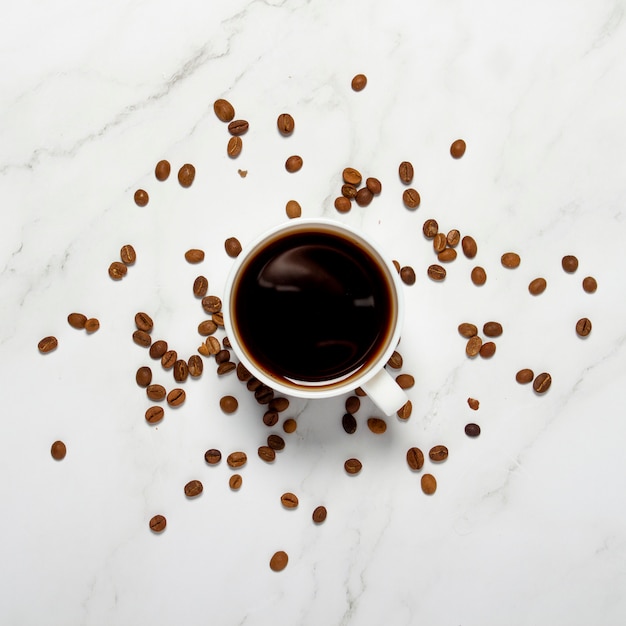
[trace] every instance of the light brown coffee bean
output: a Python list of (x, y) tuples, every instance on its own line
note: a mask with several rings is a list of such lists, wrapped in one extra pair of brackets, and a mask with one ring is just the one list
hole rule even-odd
[(243, 466), (247, 463), (247, 456), (245, 452), (241, 451), (236, 451), (229, 454), (227, 458), (227, 463), (229, 467), (234, 468), (239, 468)]
[(165, 387), (159, 384), (150, 384), (146, 389), (146, 391), (148, 398), (154, 401), (159, 401), (163, 400), (166, 396), (166, 391)]
[(282, 505), (286, 508), (290, 509), (294, 509), (298, 507), (299, 501), (296, 495), (290, 492), (287, 492), (282, 495), (280, 499)]
[(158, 180), (162, 182), (166, 180), (169, 176), (171, 171), (171, 167), (170, 163), (166, 160), (160, 160), (155, 167), (155, 176)]
[(356, 188), (361, 184), (362, 180), (362, 176), (360, 172), (354, 168), (348, 167), (343, 170), (342, 175), (343, 181), (347, 184), (351, 185)]
[(167, 395), (167, 401), (168, 405), (172, 407), (176, 407), (180, 406), (184, 403), (186, 398), (186, 394), (184, 390), (180, 388), (175, 388), (170, 391)]
[(414, 175), (414, 169), (412, 163), (408, 161), (404, 161), (400, 163), (398, 170), (399, 177), (402, 182), (407, 185), (411, 183), (413, 179)]
[(367, 419), (367, 424), (370, 431), (375, 434), (382, 434), (386, 432), (387, 426), (386, 422), (382, 419), (377, 417), (371, 417)]
[(178, 358), (177, 352), (174, 350), (167, 350), (161, 357), (161, 364), (164, 369), (168, 370), (173, 368)]
[(234, 396), (230, 395), (226, 395), (221, 398), (219, 402), (221, 408), (224, 413), (228, 414), (232, 414), (237, 410), (238, 406), (238, 400)]
[(403, 357), (398, 351), (394, 351), (389, 359), (388, 358), (387, 365), (394, 369), (400, 369), (403, 365)]
[(345, 409), (349, 414), (353, 414), (357, 412), (360, 408), (361, 402), (359, 396), (352, 395), (347, 398), (345, 402)]
[(153, 424), (159, 423), (163, 419), (164, 415), (164, 409), (160, 406), (151, 406), (146, 410), (145, 414), (145, 418), (148, 423)]
[(478, 410), (479, 406), (479, 402), (477, 399), (469, 397), (467, 400), (469, 407), (473, 410)]
[(288, 218), (290, 219), (299, 218), (302, 214), (302, 209), (300, 204), (295, 200), (289, 200), (286, 204), (285, 210)]
[(108, 271), (110, 277), (114, 280), (120, 280), (126, 275), (128, 271), (127, 267), (123, 262), (115, 261), (110, 264)]
[(362, 463), (358, 459), (354, 458), (350, 458), (345, 461), (344, 466), (345, 471), (349, 474), (354, 475), (358, 474), (362, 468)]
[(373, 198), (373, 194), (367, 187), (363, 187), (357, 191), (355, 198), (356, 203), (361, 207), (368, 206), (371, 202)]
[(173, 377), (176, 382), (184, 382), (188, 377), (189, 373), (189, 369), (186, 361), (182, 359), (177, 359), (173, 367)]
[(277, 121), (277, 127), (280, 134), (284, 136), (290, 136), (294, 132), (295, 126), (295, 122), (293, 117), (288, 113), (283, 113), (278, 116)]
[(382, 184), (378, 178), (372, 177), (368, 177), (366, 180), (366, 186), (373, 195), (379, 195), (382, 190)]
[(136, 373), (136, 382), (138, 386), (145, 388), (149, 386), (152, 380), (152, 371), (150, 367), (146, 366), (141, 366), (143, 367), (139, 367)]
[(276, 454), (274, 450), (268, 446), (260, 446), (258, 449), (258, 455), (260, 459), (268, 463), (275, 461)]
[(179, 170), (178, 175), (178, 179), (179, 183), (182, 187), (186, 188), (190, 187), (193, 183), (195, 178), (196, 172), (195, 167), (191, 164), (184, 164)]
[(447, 233), (446, 238), (448, 246), (455, 247), (459, 244), (460, 240), (460, 233), (458, 229), (452, 229)]
[(223, 312), (219, 311), (212, 314), (212, 321), (220, 328), (224, 328), (224, 317)]
[(489, 341), (483, 343), (480, 348), (479, 353), (482, 358), (491, 358), (495, 354), (496, 350), (496, 345), (493, 341)]
[(219, 364), (216, 371), (219, 376), (227, 374), (235, 370), (236, 368), (236, 364), (230, 361)]
[(503, 332), (503, 328), (501, 324), (497, 322), (493, 321), (488, 321), (483, 326), (483, 334), (489, 337), (496, 337), (501, 336)]
[(422, 229), (424, 236), (429, 239), (433, 239), (438, 232), (438, 222), (434, 219), (429, 219), (424, 222)]
[(467, 423), (464, 429), (466, 435), (470, 437), (477, 437), (480, 435), (481, 431), (480, 427), (478, 424), (472, 423)]
[(134, 194), (134, 201), (138, 207), (144, 207), (148, 204), (149, 200), (149, 194), (143, 189), (137, 189)]
[(198, 326), (198, 333), (203, 336), (208, 336), (216, 332), (218, 327), (216, 323), (212, 320), (203, 320)]
[(185, 485), (184, 490), (185, 495), (189, 498), (197, 497), (202, 493), (203, 489), (203, 485), (201, 481), (197, 480), (192, 480)]
[(134, 318), (135, 324), (137, 329), (149, 333), (152, 331), (154, 324), (152, 319), (147, 313), (143, 312), (137, 312)]
[(288, 418), (283, 424), (283, 429), (285, 433), (290, 434), (296, 431), (297, 429), (297, 424), (296, 420), (292, 418)]
[(67, 452), (65, 443), (57, 439), (51, 446), (51, 456), (56, 460), (61, 460), (65, 458)]
[(340, 196), (335, 199), (334, 204), (336, 210), (341, 213), (346, 213), (350, 211), (352, 207), (351, 201), (344, 196)]
[(548, 390), (551, 385), (552, 379), (549, 373), (544, 372), (537, 375), (533, 382), (533, 388), (536, 392), (540, 394), (544, 393)]
[(286, 552), (282, 551), (278, 551), (273, 554), (270, 560), (269, 565), (271, 570), (277, 572), (281, 571), (285, 569), (288, 563), (288, 556)]
[(150, 346), (152, 341), (150, 336), (146, 331), (139, 330), (134, 331), (132, 336), (133, 340), (136, 344), (146, 348)]
[(448, 458), (448, 450), (446, 446), (442, 445), (436, 445), (431, 448), (429, 452), (429, 458), (434, 462), (442, 462)]
[(478, 336), (474, 336), (469, 339), (466, 345), (466, 354), (470, 357), (474, 357), (478, 355), (482, 346), (482, 339)]
[(193, 287), (193, 291), (194, 295), (198, 298), (203, 298), (207, 295), (209, 285), (208, 280), (205, 276), (200, 275), (194, 280)]
[(239, 474), (233, 474), (229, 479), (229, 487), (233, 490), (238, 490), (241, 488), (243, 480), (241, 475)]
[(221, 299), (217, 296), (213, 295), (209, 295), (202, 298), (201, 303), (202, 307), (207, 313), (212, 314), (221, 311), (222, 307), (222, 303)]
[(327, 508), (321, 505), (314, 509), (312, 515), (312, 519), (314, 523), (319, 524), (323, 523), (327, 517)]
[(282, 451), (285, 447), (285, 442), (283, 438), (279, 435), (275, 434), (270, 434), (267, 439), (267, 445), (271, 448), (276, 451)]
[(464, 337), (468, 339), (477, 335), (478, 331), (477, 327), (473, 324), (469, 323), (461, 323), (458, 327), (458, 332)]
[(572, 255), (567, 255), (562, 258), (562, 267), (564, 271), (568, 273), (572, 273), (576, 271), (578, 267), (578, 260), (576, 256)]
[(466, 145), (465, 141), (461, 139), (457, 139), (451, 144), (450, 149), (450, 153), (453, 158), (457, 159), (461, 158), (464, 154), (466, 150)]
[(278, 397), (272, 399), (269, 404), (268, 408), (273, 411), (282, 412), (286, 410), (289, 406), (289, 399), (282, 397)]
[(151, 531), (155, 533), (160, 533), (164, 531), (166, 527), (167, 523), (166, 519), (163, 515), (157, 514), (150, 519), (149, 526)]
[(136, 252), (134, 248), (131, 244), (125, 244), (120, 250), (120, 257), (122, 261), (125, 265), (133, 265), (136, 261)]
[(240, 136), (231, 136), (227, 144), (227, 148), (226, 150), (228, 156), (233, 159), (238, 157), (242, 153), (243, 142)]
[(303, 159), (298, 155), (289, 156), (285, 162), (285, 169), (290, 173), (294, 173), (298, 171), (302, 168), (303, 164)]
[(100, 323), (98, 319), (96, 318), (88, 318), (85, 323), (85, 329), (87, 333), (93, 333), (100, 329)]
[(589, 335), (592, 329), (592, 323), (588, 318), (584, 317), (584, 318), (579, 319), (576, 325), (575, 329), (577, 334), (582, 337), (585, 337)]
[(539, 278), (534, 279), (529, 283), (528, 290), (531, 295), (538, 295), (544, 292), (546, 288), (547, 284), (546, 280), (541, 277), (537, 277)]
[(474, 238), (468, 235), (467, 235), (462, 238), (461, 243), (463, 252), (466, 257), (470, 259), (474, 258), (476, 256), (478, 248), (477, 249), (477, 244)]
[(80, 313), (70, 313), (67, 318), (69, 325), (76, 329), (84, 329), (87, 318), (86, 316)]
[(168, 349), (168, 343), (164, 340), (158, 340), (154, 341), (150, 347), (149, 352), (150, 356), (154, 359), (160, 359), (165, 353)]
[(533, 370), (528, 368), (520, 369), (516, 374), (516, 381), (521, 384), (527, 384), (531, 382), (534, 378), (534, 374)]
[(420, 204), (421, 200), (420, 195), (414, 188), (409, 188), (404, 191), (402, 195), (403, 202), (406, 208), (413, 210), (418, 208)]
[(405, 420), (409, 418), (412, 412), (412, 403), (409, 399), (397, 412), (397, 414), (398, 418), (403, 419)]
[(436, 480), (434, 476), (430, 474), (424, 474), (421, 478), (421, 486), (422, 490), (426, 495), (430, 495), (434, 494), (437, 488), (437, 484)]
[(447, 243), (446, 235), (441, 232), (437, 232), (433, 238), (433, 250), (438, 254), (443, 251), (446, 247)]
[(416, 277), (414, 269), (410, 266), (403, 266), (400, 271), (400, 277), (403, 282), (408, 285), (413, 285), (416, 281)]
[(238, 256), (242, 252), (242, 247), (238, 239), (234, 237), (230, 237), (225, 240), (224, 245), (226, 252), (229, 257), (234, 258)]
[(415, 380), (413, 376), (409, 374), (400, 374), (395, 379), (398, 385), (403, 389), (408, 389), (414, 386)]
[(424, 455), (420, 448), (416, 447), (412, 447), (407, 450), (406, 457), (407, 463), (412, 470), (417, 471), (421, 470), (424, 464)]
[(204, 458), (207, 464), (212, 465), (217, 465), (221, 461), (222, 457), (221, 451), (217, 449), (210, 449), (205, 452)]
[(450, 262), (454, 261), (457, 257), (457, 253), (455, 249), (450, 247), (448, 247), (438, 253), (437, 258), (439, 262)]
[(199, 356), (194, 354), (190, 356), (187, 362), (187, 367), (189, 375), (193, 378), (196, 378), (200, 377), (203, 371), (203, 361)]
[(430, 278), (435, 281), (443, 281), (446, 276), (446, 270), (442, 266), (435, 264), (428, 266), (427, 273)]
[(595, 278), (590, 276), (588, 276), (583, 279), (582, 285), (585, 292), (590, 293), (594, 293), (597, 289), (597, 282)]
[(472, 283), (477, 286), (481, 286), (485, 284), (487, 278), (485, 270), (480, 266), (475, 266), (472, 270), (470, 276)]
[(236, 136), (240, 136), (248, 132), (249, 128), (249, 124), (247, 120), (232, 120), (228, 125), (228, 131), (231, 135)]
[(392, 262), (395, 268), (399, 275), (401, 268), (400, 264), (397, 260), (393, 260)]
[(233, 106), (230, 102), (225, 99), (216, 99), (213, 105), (214, 111), (219, 120), (223, 122), (227, 123), (233, 120), (235, 115), (235, 111)]
[(348, 412), (343, 415), (342, 422), (342, 427), (345, 432), (350, 435), (354, 434), (357, 429), (357, 421), (353, 414)]
[(367, 77), (363, 74), (357, 74), (352, 78), (351, 83), (351, 87), (354, 91), (358, 92), (364, 89), (367, 83)]
[(517, 253), (513, 252), (508, 252), (503, 254), (501, 258), (501, 264), (505, 267), (509, 269), (514, 269), (519, 266), (521, 261), (520, 257)]
[(190, 249), (185, 252), (184, 256), (187, 262), (192, 264), (196, 264), (201, 262), (205, 259), (205, 254), (203, 250), (199, 249)]

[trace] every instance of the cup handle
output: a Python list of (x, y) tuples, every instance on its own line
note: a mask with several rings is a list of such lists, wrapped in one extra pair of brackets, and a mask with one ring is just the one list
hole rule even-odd
[(362, 385), (363, 389), (375, 404), (388, 416), (397, 412), (408, 400), (408, 396), (386, 369), (382, 368), (372, 379)]

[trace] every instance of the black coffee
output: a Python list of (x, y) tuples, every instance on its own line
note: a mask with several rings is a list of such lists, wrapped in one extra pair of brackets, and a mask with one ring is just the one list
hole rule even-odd
[(310, 230), (286, 235), (264, 246), (243, 268), (243, 274), (235, 288), (232, 301), (234, 326), (238, 331), (240, 342), (253, 362), (273, 375), (293, 381), (320, 382), (342, 377), (359, 369), (383, 349), (391, 328), (391, 319), (394, 309), (389, 280), (379, 262), (365, 249), (338, 234), (321, 231)]

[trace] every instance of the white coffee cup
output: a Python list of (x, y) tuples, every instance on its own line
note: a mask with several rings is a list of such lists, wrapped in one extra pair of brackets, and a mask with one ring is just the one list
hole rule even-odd
[[(223, 308), (225, 328), (235, 354), (252, 375), (278, 393), (308, 399), (326, 398), (352, 392), (360, 386), (383, 413), (391, 416), (408, 401), (408, 396), (384, 367), (399, 343), (404, 311), (402, 287), (397, 270), (380, 248), (365, 235), (339, 222), (324, 218), (300, 219), (294, 220), (271, 229), (246, 246), (235, 260), (226, 282), (223, 294)], [(255, 307), (259, 302), (250, 286), (265, 259), (272, 257), (271, 250), (301, 242), (310, 237), (323, 238), (324, 246), (332, 248), (337, 244), (338, 253), (348, 259), (363, 257), (374, 271), (363, 272), (382, 296), (353, 301), (360, 303), (384, 302), (378, 312), (385, 318), (378, 329), (367, 329), (377, 335), (372, 347), (361, 355), (360, 361), (337, 376), (317, 378), (315, 370), (306, 376), (291, 375), (285, 362), (270, 359), (268, 350), (259, 348), (260, 331), (250, 330), (256, 319)], [(274, 316), (268, 316), (261, 331), (271, 337), (272, 345), (286, 351), (310, 330), (311, 326), (296, 329), (286, 324), (272, 326)], [(274, 285), (271, 291), (297, 291), (307, 294), (308, 284), (303, 287)], [(320, 316), (319, 323), (333, 324), (333, 311), (329, 310), (327, 316)], [(314, 282), (323, 288), (324, 279), (318, 269)], [(362, 303), (349, 310), (360, 316)], [(299, 276), (304, 272), (301, 268), (294, 268), (291, 274)], [(332, 267), (326, 275), (333, 281)], [(325, 345), (318, 353), (325, 356)], [(349, 326), (353, 330), (359, 326), (356, 320), (354, 326)], [(259, 320), (264, 311), (259, 310)]]

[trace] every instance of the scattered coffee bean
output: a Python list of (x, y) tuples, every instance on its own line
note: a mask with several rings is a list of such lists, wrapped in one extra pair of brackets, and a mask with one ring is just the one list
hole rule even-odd
[(232, 120), (228, 125), (228, 131), (231, 135), (236, 136), (240, 136), (246, 133), (249, 129), (249, 123), (245, 120)]
[(204, 458), (207, 464), (212, 465), (217, 465), (221, 460), (222, 456), (221, 452), (217, 449), (210, 449), (205, 452)]
[(122, 261), (125, 265), (133, 265), (136, 261), (136, 252), (133, 246), (129, 244), (127, 244), (121, 247), (120, 253), (120, 257)]
[(302, 209), (300, 204), (295, 200), (289, 200), (286, 204), (285, 210), (287, 215), (289, 219), (292, 219), (300, 217), (302, 213)]
[(481, 286), (485, 284), (487, 278), (485, 270), (480, 266), (475, 266), (472, 270), (470, 276), (472, 283), (477, 286)]
[(194, 295), (198, 298), (203, 298), (207, 295), (209, 285), (208, 280), (205, 276), (200, 275), (194, 280), (193, 287), (193, 291)]
[(576, 324), (576, 332), (579, 336), (584, 337), (588, 336), (592, 329), (592, 324), (590, 320), (586, 317), (578, 320)]
[(367, 395), (365, 391), (361, 388), (363, 387), (357, 387), (354, 392), (355, 394), (356, 395), (360, 397), (364, 397)]
[(342, 175), (343, 181), (347, 184), (357, 187), (361, 184), (362, 180), (362, 176), (360, 172), (354, 168), (348, 167), (343, 170)]
[(227, 155), (231, 158), (236, 158), (242, 153), (243, 142), (240, 136), (231, 136), (227, 144)]
[(247, 175), (248, 171), (246, 170), (238, 169), (237, 171), (241, 178), (245, 178)]
[(446, 248), (447, 244), (447, 239), (445, 234), (439, 231), (433, 238), (433, 250), (438, 254)]
[(327, 508), (321, 505), (314, 509), (312, 515), (312, 519), (314, 523), (319, 524), (323, 523), (327, 517)]
[(222, 300), (217, 296), (213, 295), (203, 296), (201, 303), (203, 310), (208, 313), (213, 314), (222, 310)]
[(538, 295), (544, 292), (546, 288), (547, 284), (546, 280), (541, 277), (532, 280), (529, 284), (528, 289), (531, 295)]
[(160, 359), (165, 353), (168, 349), (168, 343), (164, 340), (158, 340), (154, 342), (150, 347), (149, 352), (150, 356), (154, 359)]
[(405, 420), (409, 418), (412, 412), (412, 403), (409, 399), (397, 412), (397, 416), (401, 419), (405, 419)]
[(402, 161), (399, 166), (398, 171), (400, 179), (403, 183), (408, 185), (412, 182), (414, 175), (414, 169), (412, 163), (407, 161)]
[(275, 434), (270, 434), (267, 439), (267, 445), (271, 448), (276, 451), (282, 451), (285, 447), (285, 442), (283, 438), (279, 435)]
[(214, 103), (213, 107), (216, 115), (220, 121), (227, 123), (233, 120), (235, 115), (235, 111), (234, 108), (230, 102), (224, 99), (217, 99)]
[(196, 171), (194, 166), (191, 164), (184, 164), (179, 170), (178, 175), (178, 179), (179, 183), (182, 187), (187, 188), (191, 186), (195, 178)]
[(496, 350), (496, 345), (493, 341), (489, 341), (483, 343), (480, 348), (479, 353), (482, 358), (491, 358), (495, 354)]
[(236, 364), (230, 361), (219, 364), (219, 365), (216, 370), (218, 375), (221, 376), (229, 373), (235, 370), (236, 368)]
[(459, 244), (460, 240), (460, 232), (456, 229), (451, 229), (446, 236), (447, 244), (451, 247), (455, 247)]
[(58, 341), (56, 337), (52, 336), (47, 336), (39, 341), (38, 346), (39, 351), (43, 354), (51, 352), (58, 347)]
[(229, 467), (234, 468), (239, 468), (243, 466), (247, 463), (247, 456), (245, 452), (239, 451), (235, 451), (228, 455), (227, 459), (227, 463)]
[(585, 292), (590, 293), (594, 293), (597, 289), (597, 282), (595, 278), (588, 276), (583, 279), (582, 285)]
[(205, 254), (203, 250), (199, 249), (189, 249), (184, 254), (186, 261), (192, 264), (196, 264), (201, 262), (205, 259)]
[(142, 207), (146, 206), (149, 201), (149, 194), (143, 189), (137, 189), (134, 194), (134, 200), (137, 206)]
[(164, 409), (160, 406), (151, 406), (146, 410), (145, 414), (145, 418), (148, 423), (152, 424), (159, 423), (163, 419), (164, 415)]
[(139, 330), (134, 331), (132, 336), (133, 340), (136, 344), (146, 348), (150, 346), (152, 341), (150, 336), (146, 331)]
[(117, 261), (110, 263), (108, 271), (110, 277), (114, 280), (120, 280), (126, 275), (128, 271), (127, 267), (124, 263)]
[(400, 273), (401, 280), (408, 285), (412, 285), (416, 282), (416, 277), (414, 269), (410, 266), (405, 266), (401, 268)]
[(400, 264), (397, 260), (393, 260), (392, 262), (395, 268), (399, 275), (401, 268)]
[(184, 492), (187, 497), (190, 498), (199, 496), (203, 490), (203, 485), (201, 481), (197, 480), (192, 480), (187, 483), (184, 488)]
[(464, 322), (466, 323), (461, 323), (458, 327), (458, 332), (464, 337), (468, 339), (477, 335), (478, 331), (477, 327), (473, 324)]
[(274, 450), (268, 446), (260, 446), (258, 449), (258, 455), (260, 459), (266, 462), (270, 463), (275, 460), (276, 455)]
[(238, 406), (238, 401), (235, 397), (230, 395), (226, 395), (221, 398), (219, 402), (220, 406), (223, 412), (229, 414), (233, 413), (237, 410)]
[(183, 404), (186, 398), (186, 394), (184, 390), (179, 388), (175, 388), (170, 391), (167, 395), (166, 399), (169, 406), (173, 407), (177, 407)]
[(282, 397), (278, 397), (272, 399), (269, 404), (269, 410), (273, 410), (278, 412), (282, 412), (286, 410), (289, 406), (289, 399)]
[(354, 458), (349, 458), (351, 459), (346, 460), (344, 464), (344, 468), (347, 473), (353, 475), (357, 474), (361, 471), (362, 467), (362, 463), (358, 459)]
[(246, 386), (247, 388), (250, 392), (254, 392), (262, 386), (263, 384), (261, 381), (254, 377), (252, 377), (247, 381)]
[(430, 474), (424, 474), (421, 478), (421, 487), (423, 492), (428, 495), (431, 495), (435, 493), (437, 487), (437, 483), (435, 477)]
[(236, 367), (237, 378), (243, 382), (247, 382), (252, 376), (252, 375), (243, 364), (239, 362)]
[(419, 193), (413, 188), (409, 188), (404, 191), (402, 195), (403, 202), (406, 208), (413, 210), (419, 207), (421, 200)]
[(346, 213), (350, 211), (352, 207), (350, 200), (344, 196), (340, 196), (335, 199), (334, 204), (336, 210), (341, 213)]
[(243, 480), (241, 475), (239, 474), (234, 474), (230, 476), (229, 481), (229, 487), (233, 490), (238, 490), (241, 488)]
[(492, 337), (497, 337), (502, 335), (503, 331), (502, 325), (500, 323), (493, 321), (488, 321), (483, 326), (483, 332), (485, 336)]
[(224, 245), (226, 252), (229, 257), (234, 258), (238, 256), (242, 252), (242, 247), (238, 239), (234, 237), (226, 238)]
[(443, 281), (446, 276), (446, 270), (442, 266), (435, 264), (428, 266), (427, 273), (430, 278), (435, 281)]
[(254, 394), (256, 401), (260, 404), (268, 404), (273, 399), (274, 395), (274, 391), (267, 385), (263, 385), (256, 390), (255, 390)]
[(164, 369), (168, 370), (173, 368), (178, 358), (177, 352), (174, 350), (167, 350), (161, 357), (161, 364)]
[(149, 333), (152, 331), (154, 324), (152, 319), (147, 313), (143, 312), (136, 313), (134, 318), (135, 324), (137, 329)]
[(567, 255), (562, 258), (562, 267), (564, 271), (568, 273), (572, 273), (576, 271), (578, 267), (578, 260), (576, 256), (571, 255)]
[(224, 317), (223, 312), (219, 311), (212, 314), (212, 321), (220, 328), (224, 328)]
[(457, 257), (457, 253), (455, 249), (450, 247), (447, 247), (438, 254), (437, 258), (439, 262), (450, 262), (454, 261)]
[(263, 421), (266, 426), (272, 427), (278, 423), (279, 419), (279, 414), (275, 411), (269, 410), (264, 413), (263, 417)]
[(372, 177), (368, 177), (366, 180), (366, 186), (373, 195), (379, 195), (382, 190), (382, 185), (379, 179)]
[(478, 336), (474, 336), (469, 339), (466, 345), (466, 354), (470, 357), (474, 357), (478, 355), (482, 346), (482, 339)]
[(481, 431), (479, 424), (471, 423), (466, 424), (466, 425), (464, 430), (466, 435), (470, 437), (477, 437), (480, 435)]
[(100, 323), (98, 319), (96, 318), (88, 318), (85, 323), (85, 329), (87, 333), (93, 333), (100, 329)]
[(537, 375), (533, 382), (533, 388), (536, 392), (540, 394), (544, 393), (548, 390), (551, 385), (552, 380), (550, 374), (545, 372)]
[(451, 144), (450, 149), (450, 153), (453, 158), (457, 159), (461, 158), (464, 154), (466, 149), (466, 145), (465, 141), (461, 139), (457, 139)]
[(294, 173), (298, 171), (302, 168), (303, 164), (303, 159), (298, 155), (293, 155), (288, 157), (285, 163), (285, 169), (290, 173)]
[(388, 358), (387, 365), (394, 369), (400, 369), (403, 365), (403, 357), (398, 351), (394, 351), (389, 359)]
[(212, 320), (204, 320), (199, 324), (197, 329), (199, 334), (203, 336), (208, 336), (216, 332), (218, 327), (216, 323)]
[(469, 407), (473, 410), (478, 410), (479, 406), (479, 401), (476, 399), (470, 397), (467, 400)]
[(517, 268), (520, 264), (521, 260), (519, 254), (512, 252), (508, 252), (503, 254), (501, 258), (501, 262), (504, 267), (511, 269)]
[(61, 460), (65, 458), (66, 454), (66, 446), (64, 442), (58, 440), (52, 443), (51, 450), (51, 456), (56, 460)]
[(423, 467), (424, 463), (424, 455), (420, 448), (416, 447), (412, 447), (407, 450), (406, 457), (407, 463), (411, 469), (415, 471), (419, 471)]
[(353, 414), (348, 412), (343, 415), (342, 422), (342, 426), (344, 430), (347, 434), (351, 435), (355, 433), (357, 429), (357, 421)]
[(461, 242), (463, 253), (469, 260), (475, 257), (477, 253), (477, 244), (473, 237), (467, 235), (462, 238)]
[(295, 127), (295, 123), (294, 119), (289, 113), (283, 113), (278, 116), (277, 121), (277, 128), (281, 135), (286, 136), (291, 135), (294, 131)]
[(76, 329), (84, 329), (87, 318), (86, 316), (80, 313), (70, 313), (67, 318), (69, 325)]
[(186, 361), (182, 359), (178, 359), (174, 364), (173, 369), (173, 377), (176, 382), (184, 382), (188, 377), (189, 373), (189, 369)]
[(408, 389), (414, 386), (415, 380), (413, 376), (409, 374), (400, 374), (395, 379), (398, 385), (403, 389)]
[(167, 523), (166, 519), (163, 515), (157, 514), (150, 519), (149, 526), (151, 531), (155, 533), (160, 533), (164, 531)]
[(516, 374), (516, 381), (521, 384), (527, 384), (531, 382), (534, 378), (534, 374), (533, 370), (528, 368), (520, 369)]
[(429, 219), (424, 222), (422, 229), (424, 236), (429, 239), (433, 239), (438, 232), (438, 224), (436, 220), (432, 219)]
[(159, 401), (163, 400), (166, 396), (166, 391), (165, 387), (159, 384), (151, 384), (147, 386), (146, 391), (148, 398), (154, 401)]
[(367, 424), (370, 431), (375, 434), (382, 434), (386, 432), (387, 426), (386, 422), (382, 419), (377, 417), (371, 417), (367, 419)]
[(345, 402), (345, 409), (349, 414), (353, 414), (357, 412), (360, 408), (361, 402), (359, 396), (352, 395), (347, 398)]
[(298, 507), (299, 501), (296, 495), (287, 491), (286, 493), (282, 494), (281, 498), (281, 504), (286, 508), (290, 509), (294, 509)]
[(297, 423), (295, 419), (291, 418), (288, 418), (283, 424), (283, 429), (285, 433), (290, 434), (296, 431), (297, 427)]
[(351, 87), (354, 91), (358, 92), (364, 89), (367, 83), (367, 77), (363, 74), (356, 74), (352, 79), (351, 83)]
[(441, 462), (447, 459), (448, 455), (448, 450), (446, 446), (442, 445), (436, 445), (430, 449), (429, 454), (429, 458), (434, 462)]
[(271, 557), (269, 565), (272, 571), (278, 572), (284, 570), (288, 563), (288, 556), (286, 552), (282, 551), (278, 551)]
[(137, 385), (144, 388), (149, 386), (152, 380), (152, 371), (150, 367), (146, 366), (141, 366), (143, 367), (139, 367), (136, 373), (136, 381)]
[(166, 180), (169, 176), (171, 171), (171, 167), (170, 163), (166, 160), (160, 160), (155, 167), (155, 176), (158, 180), (162, 182)]
[(363, 187), (357, 191), (355, 198), (356, 203), (361, 207), (368, 206), (371, 202), (373, 198), (373, 193), (367, 187)]

